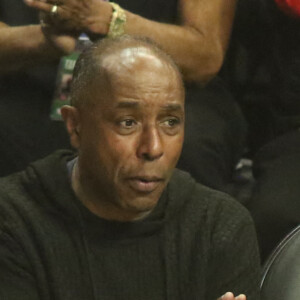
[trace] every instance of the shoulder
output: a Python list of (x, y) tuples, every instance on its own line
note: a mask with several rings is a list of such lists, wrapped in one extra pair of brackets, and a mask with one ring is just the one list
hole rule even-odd
[(27, 192), (22, 182), (23, 171), (19, 173), (16, 173), (0, 179), (0, 239), (5, 245), (9, 245), (10, 243), (7, 238), (15, 236), (17, 231), (22, 230), (23, 227), (22, 222), (23, 219), (27, 219), (27, 215), (26, 210), (28, 210), (31, 205), (28, 199)]
[(195, 229), (204, 229), (214, 235), (223, 234), (226, 232), (230, 235), (237, 231), (242, 227), (247, 226), (253, 227), (253, 221), (247, 209), (236, 200), (227, 194), (210, 188), (196, 182), (188, 173), (176, 169), (170, 183), (168, 192), (170, 200), (173, 206), (173, 211), (175, 215), (180, 218), (183, 223), (187, 223), (189, 227), (195, 224)]
[(231, 216), (234, 214), (249, 215), (247, 209), (231, 196), (223, 192), (212, 189), (197, 182), (193, 179), (189, 173), (176, 169), (170, 182), (168, 189), (168, 194), (177, 204), (187, 208), (192, 208), (196, 210), (204, 210), (208, 214), (213, 214), (224, 215), (224, 217)]
[[(0, 179), (0, 226), (3, 221), (7, 222), (11, 224), (28, 220), (35, 214), (42, 210), (45, 206), (49, 207), (51, 199), (50, 189), (58, 188), (59, 184), (64, 185), (62, 178), (66, 177), (65, 181), (68, 181), (66, 163), (61, 160), (66, 158), (67, 152), (63, 152), (59, 151), (45, 158), (32, 163), (23, 171), (9, 175)], [(64, 174), (60, 174), (62, 167), (63, 163), (65, 167)]]
[(0, 179), (0, 207), (2, 208), (9, 205), (12, 201), (12, 199), (18, 199), (26, 194), (26, 191), (24, 186), (22, 183), (23, 172), (20, 172), (16, 173)]

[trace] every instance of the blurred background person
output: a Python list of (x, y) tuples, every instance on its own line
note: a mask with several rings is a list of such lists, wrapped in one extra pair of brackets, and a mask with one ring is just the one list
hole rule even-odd
[(223, 78), (227, 80), (233, 94), (241, 106), (249, 124), (248, 149), (247, 156), (253, 161), (254, 183), (254, 190), (247, 204), (254, 218), (257, 228), (262, 255), (264, 261), (280, 240), (300, 222), (300, 188), (299, 184), (300, 172), (300, 31), (300, 16), (299, 1), (273, 0), (241, 0), (238, 5), (230, 50), (222, 73)]
[(47, 154), (55, 149), (69, 147), (68, 139), (63, 125), (59, 122), (52, 122), (49, 117), (50, 108), (53, 95), (57, 64), (61, 56), (73, 51), (75, 44), (75, 37), (60, 35), (49, 31), (46, 39), (41, 29), (37, 13), (28, 7), (20, 0), (0, 0), (0, 141), (0, 176), (22, 169), (30, 162)]

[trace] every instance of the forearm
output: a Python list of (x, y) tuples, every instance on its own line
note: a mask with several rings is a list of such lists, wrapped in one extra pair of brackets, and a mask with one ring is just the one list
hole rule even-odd
[(137, 15), (127, 12), (127, 20), (125, 29), (125, 33), (137, 35), (142, 35), (151, 38), (163, 48), (167, 53), (171, 55), (180, 68), (183, 74), (185, 80), (205, 83), (215, 76), (222, 64), (223, 60), (223, 53), (220, 41), (212, 36), (208, 38), (205, 34), (187, 26), (181, 26), (168, 24), (164, 24), (148, 20)]
[(163, 24), (148, 20), (140, 16), (127, 12), (127, 20), (125, 29), (125, 33), (142, 35), (146, 36), (154, 40), (163, 47), (165, 51), (169, 53), (180, 67), (186, 80), (204, 83), (213, 78), (219, 71), (223, 63), (230, 37), (236, 6), (236, 0), (178, 0), (178, 17), (179, 25)]
[(15, 27), (6, 26), (4, 23), (0, 23), (0, 74), (4, 74), (11, 71), (14, 71), (38, 64), (44, 62), (51, 62), (56, 60), (61, 54), (58, 50), (51, 46), (46, 40), (39, 25), (34, 25)]

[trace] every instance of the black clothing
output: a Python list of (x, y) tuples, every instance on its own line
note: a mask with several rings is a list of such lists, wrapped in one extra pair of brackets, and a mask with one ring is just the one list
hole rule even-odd
[(236, 22), (234, 26), (233, 41), (228, 57), (227, 76), (231, 72), (232, 89), (236, 98), (240, 103), (249, 123), (249, 142), (250, 156), (253, 160), (253, 167), (256, 184), (253, 196), (249, 204), (257, 229), (263, 261), (265, 260), (272, 250), (289, 231), (300, 222), (300, 187), (299, 183), (300, 173), (300, 36), (300, 18), (291, 18), (278, 9), (274, 0), (239, 0)]
[(239, 0), (233, 31), (232, 40), (223, 72), (223, 76), (227, 81), (237, 101), (241, 104), (249, 125), (250, 150), (252, 155), (262, 146), (277, 137), (300, 127), (300, 18), (293, 18), (284, 14), (276, 5), (275, 0)]
[[(223, 190), (226, 185), (231, 179), (232, 171), (242, 152), (246, 126), (241, 112), (224, 85), (219, 79), (215, 79), (207, 88), (203, 89), (198, 86), (187, 85), (186, 94), (186, 130), (183, 151), (178, 167), (190, 172), (196, 180), (209, 186)], [(37, 78), (29, 77), (27, 72), (22, 78), (14, 76), (4, 83), (0, 81), (0, 85), (6, 86), (4, 90), (0, 91), (0, 102), (3, 107), (0, 110), (1, 129), (0, 133), (2, 141), (0, 148), (1, 154), (0, 176), (16, 170), (20, 170), (29, 162), (51, 152), (55, 148), (67, 148), (67, 138), (61, 123), (50, 122), (48, 116), (54, 85), (54, 75), (50, 78), (43, 75)], [(174, 24), (178, 23), (178, 0), (121, 0), (117, 1), (121, 7), (152, 20)], [(12, 25), (17, 25), (15, 20), (19, 17), (23, 19), (28, 10), (24, 5), (22, 0), (6, 0), (1, 2), (0, 18)], [(45, 86), (38, 83), (45, 78)], [(33, 22), (31, 15), (27, 22)]]
[(240, 109), (233, 99), (223, 82), (218, 78), (216, 78), (204, 88), (194, 85), (186, 85), (186, 103), (185, 107), (186, 113), (185, 136), (183, 150), (177, 167), (187, 171), (199, 182), (205, 185), (225, 192), (230, 191), (230, 182), (231, 184), (235, 166), (244, 152), (246, 131), (246, 124)]
[(186, 173), (176, 169), (170, 182), (152, 213), (142, 220), (131, 222), (120, 222), (104, 220), (91, 213), (75, 196), (72, 190), (66, 164), (73, 156), (71, 152), (60, 151), (43, 160), (35, 162), (24, 171), (0, 180), (0, 299), (12, 300), (19, 299), (29, 300), (40, 299), (74, 300), (105, 299), (177, 299), (186, 300), (198, 299), (215, 300), (229, 290), (237, 294), (246, 293), (248, 300), (258, 300), (260, 274), (257, 244), (252, 221), (247, 211), (238, 203), (225, 194), (210, 189), (198, 184)]
[(299, 184), (300, 172), (300, 130), (297, 130), (281, 136), (266, 145), (257, 153), (254, 166), (254, 174), (257, 181), (249, 208), (256, 224), (262, 260), (264, 261), (280, 241), (295, 227), (300, 224), (300, 188)]
[[(23, 71), (12, 72), (8, 74), (0, 76), (0, 175), (1, 177), (15, 171), (23, 169), (32, 161), (43, 157), (58, 148), (70, 148), (69, 139), (62, 122), (52, 122), (49, 117), (56, 74), (56, 64), (34, 66)], [(0, 0), (0, 21), (12, 26), (19, 26), (39, 23), (36, 11), (27, 7), (22, 0)]]
[(147, 0), (140, 1), (134, 0), (118, 0), (117, 3), (123, 8), (131, 12), (135, 13), (144, 17), (148, 19), (164, 23), (176, 23), (179, 21), (178, 16), (178, 0), (168, 0), (164, 1), (156, 0), (151, 0), (153, 1)]

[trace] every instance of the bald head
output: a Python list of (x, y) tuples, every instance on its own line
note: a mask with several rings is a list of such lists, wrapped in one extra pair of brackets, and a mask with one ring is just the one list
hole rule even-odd
[[(90, 93), (96, 89), (98, 94), (114, 88), (118, 85), (122, 83), (123, 78), (122, 74), (132, 74), (131, 80), (134, 80), (134, 76), (139, 76), (140, 72), (149, 72), (154, 74), (164, 72), (166, 77), (177, 82), (179, 89), (183, 90), (183, 85), (180, 72), (171, 57), (164, 52), (154, 43), (144, 38), (125, 35), (115, 39), (104, 39), (99, 42), (92, 45), (81, 54), (75, 66), (71, 91), (71, 104), (76, 107), (81, 107), (89, 104), (91, 99), (95, 99)], [(125, 75), (124, 80), (129, 80)]]

